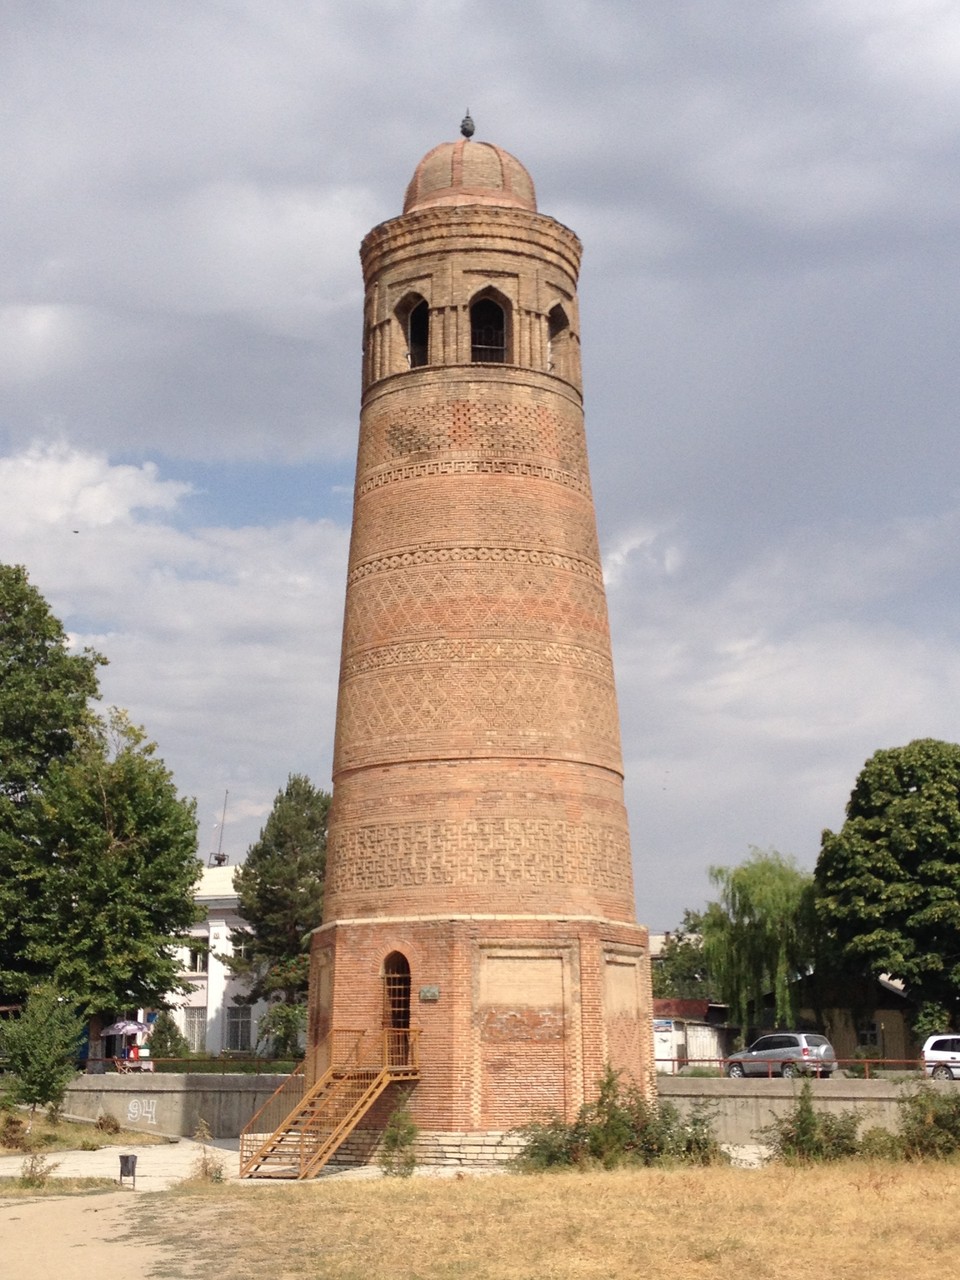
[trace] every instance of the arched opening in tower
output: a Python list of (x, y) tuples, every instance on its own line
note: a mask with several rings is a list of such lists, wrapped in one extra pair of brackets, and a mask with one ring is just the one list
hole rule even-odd
[(471, 360), (475, 363), (503, 363), (506, 359), (506, 329), (504, 309), (493, 298), (485, 297), (475, 302), (470, 308), (471, 324)]
[(411, 309), (407, 321), (407, 336), (409, 363), (411, 368), (425, 366), (428, 362), (429, 340), (429, 309), (426, 301), (422, 301)]
[(570, 330), (568, 318), (562, 306), (558, 304), (548, 312), (548, 356), (547, 365), (548, 371), (563, 377), (569, 376), (569, 364)]
[(411, 977), (409, 963), (402, 953), (395, 951), (386, 956), (383, 967), (383, 1026), (387, 1043), (387, 1060), (390, 1065), (405, 1065), (409, 1057), (409, 1039), (411, 992)]

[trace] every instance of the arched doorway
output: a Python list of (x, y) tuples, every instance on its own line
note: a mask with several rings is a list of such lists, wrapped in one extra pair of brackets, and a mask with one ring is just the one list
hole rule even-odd
[(383, 967), (383, 1026), (385, 1033), (385, 1050), (387, 1064), (391, 1066), (404, 1066), (408, 1064), (410, 1053), (409, 1039), (411, 995), (411, 979), (409, 963), (402, 953), (395, 951), (386, 956)]

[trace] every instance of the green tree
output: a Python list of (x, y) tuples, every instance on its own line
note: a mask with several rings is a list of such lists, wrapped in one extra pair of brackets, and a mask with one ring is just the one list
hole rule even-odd
[(46, 983), (31, 991), (20, 1016), (0, 1024), (0, 1047), (15, 1078), (13, 1093), (14, 1101), (31, 1107), (31, 1125), (38, 1106), (58, 1105), (62, 1102), (67, 1085), (76, 1072), (75, 1063), (83, 1030), (83, 1021), (70, 1001), (52, 984)]
[(288, 1003), (276, 1001), (269, 1005), (266, 1011), (259, 1019), (257, 1033), (259, 1051), (261, 1044), (268, 1048), (274, 1058), (296, 1058), (300, 1056), (302, 1040), (307, 1028), (307, 1012), (305, 1003)]
[(239, 896), (239, 909), (251, 932), (234, 934), (233, 943), (244, 943), (244, 958), (233, 960), (232, 968), (251, 977), (250, 999), (266, 997), (292, 1005), (303, 1001), (307, 986), (309, 964), (308, 934), (321, 923), (325, 872), (327, 823), (330, 795), (314, 786), (306, 776), (293, 773), (277, 796), (260, 836), (235, 874), (234, 884)]
[(92, 722), (90, 701), (99, 697), (97, 669), (106, 659), (89, 649), (71, 654), (67, 635), (22, 566), (0, 565), (0, 992), (11, 998), (20, 998), (41, 975), (26, 964), (24, 931), (36, 873), (27, 813), (52, 764), (69, 756)]
[(765, 993), (774, 994), (775, 1016), (778, 1025), (793, 1025), (797, 1018), (792, 980), (809, 970), (815, 958), (815, 926), (812, 875), (800, 871), (792, 857), (785, 857), (776, 852), (753, 849), (748, 859), (737, 868), (711, 867), (710, 877), (719, 890), (719, 901), (711, 902), (702, 918), (703, 947), (709, 968), (735, 1020), (746, 1027), (752, 1010), (756, 1018)]
[(927, 1016), (938, 1005), (944, 1019), (955, 1017), (960, 996), (960, 745), (922, 738), (903, 747), (879, 750), (864, 765), (848, 802), (845, 821), (839, 833), (824, 830), (816, 872), (817, 912), (842, 964), (876, 975), (885, 973), (903, 981), (918, 1004), (927, 1006)]
[(714, 995), (702, 939), (702, 914), (686, 909), (680, 928), (670, 935), (652, 967), (653, 995), (657, 998), (689, 998), (710, 999)]
[(197, 916), (192, 892), (200, 873), (194, 801), (178, 797), (171, 775), (142, 730), (114, 709), (106, 722), (95, 725), (67, 757), (52, 763), (32, 807), (36, 900), (27, 923), (27, 961), (48, 975), (87, 1015), (96, 1016), (161, 1003), (166, 995), (181, 988), (177, 950)]
[(189, 1044), (177, 1025), (171, 1013), (167, 1010), (161, 1010), (154, 1021), (149, 1043), (151, 1057), (156, 1059), (171, 1058), (187, 1058), (190, 1053)]

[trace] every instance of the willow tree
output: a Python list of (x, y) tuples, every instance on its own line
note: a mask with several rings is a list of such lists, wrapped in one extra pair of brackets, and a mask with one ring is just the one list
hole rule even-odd
[(792, 857), (785, 857), (775, 851), (753, 849), (748, 859), (737, 867), (711, 867), (710, 878), (719, 891), (719, 900), (710, 902), (702, 919), (703, 949), (714, 983), (730, 1007), (733, 1018), (743, 1026), (758, 1018), (764, 997), (772, 992), (777, 1025), (792, 1025), (797, 1017), (794, 979), (808, 972), (813, 962), (815, 942), (813, 876), (800, 870)]

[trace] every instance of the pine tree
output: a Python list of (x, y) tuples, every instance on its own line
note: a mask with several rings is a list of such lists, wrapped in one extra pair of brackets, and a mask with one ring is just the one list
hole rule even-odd
[(250, 933), (233, 935), (234, 944), (244, 942), (245, 957), (232, 962), (234, 972), (250, 974), (252, 981), (250, 999), (269, 997), (291, 1004), (301, 1002), (306, 991), (309, 965), (308, 936), (322, 921), (329, 794), (315, 787), (305, 775), (292, 774), (278, 795), (257, 842), (250, 847), (245, 861), (236, 871), (234, 881), (239, 897), (239, 911), (250, 927)]

